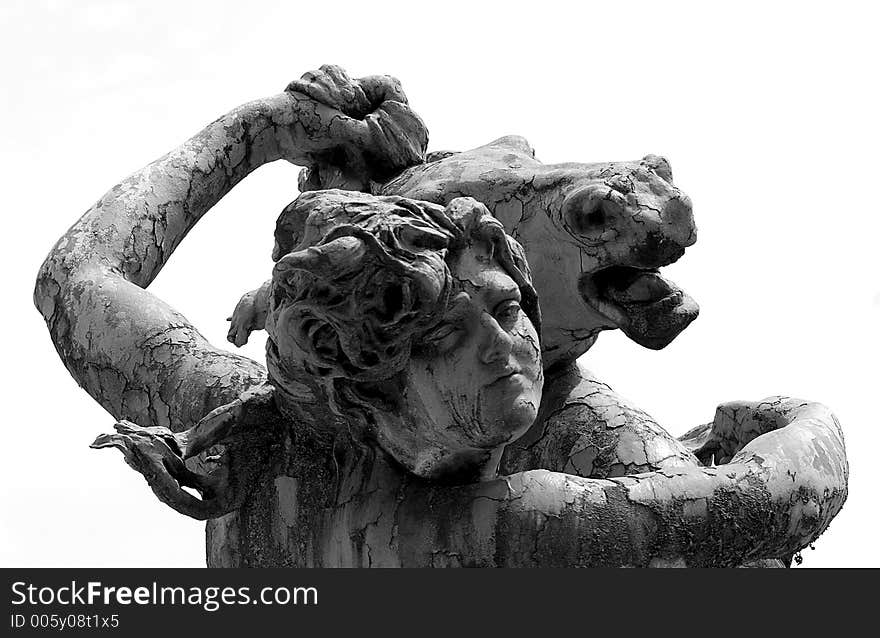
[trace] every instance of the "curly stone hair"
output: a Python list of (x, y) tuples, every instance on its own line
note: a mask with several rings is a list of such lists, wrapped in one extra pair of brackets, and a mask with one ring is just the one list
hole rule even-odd
[(486, 242), (491, 248), (493, 258), (520, 287), (523, 310), (540, 331), (539, 306), (522, 247), (505, 233), (502, 226), (483, 205), (470, 198), (456, 198), (447, 207), (399, 197), (381, 197), (350, 191), (330, 190), (305, 193), (284, 210), (276, 225), (273, 275), (266, 328), (269, 336), (267, 351), (270, 377), (292, 367), (322, 379), (334, 410), (341, 414), (369, 406), (389, 408), (387, 393), (376, 390), (401, 376), (419, 339), (442, 320), (458, 284), (448, 267), (471, 242)]

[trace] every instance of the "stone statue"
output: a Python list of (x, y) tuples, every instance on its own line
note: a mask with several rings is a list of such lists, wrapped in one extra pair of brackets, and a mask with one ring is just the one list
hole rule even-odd
[[(212, 123), (189, 141), (114, 187), (59, 240), (40, 271), (34, 296), (60, 356), (77, 381), (118, 420), (115, 433), (98, 436), (93, 446), (118, 448), (164, 503), (207, 524), (208, 566), (719, 566), (784, 564), (821, 534), (846, 500), (848, 468), (840, 425), (821, 404), (781, 397), (721, 405), (712, 421), (677, 439), (582, 368), (578, 360), (603, 330), (619, 328), (643, 347), (663, 348), (697, 316), (697, 304), (657, 271), (680, 257), (696, 237), (690, 201), (673, 183), (668, 161), (652, 154), (636, 162), (543, 165), (523, 138), (509, 136), (468, 152), (426, 154), (427, 132), (396, 80), (381, 75), (351, 80), (339, 67), (325, 66), (291, 83), (282, 94), (243, 105)], [(231, 318), (229, 340), (240, 346), (254, 329), (267, 330), (267, 366), (213, 347), (179, 314), (145, 290), (185, 235), (213, 205), (251, 171), (278, 158), (303, 166), (299, 196), (277, 219), (271, 280), (242, 297)]]

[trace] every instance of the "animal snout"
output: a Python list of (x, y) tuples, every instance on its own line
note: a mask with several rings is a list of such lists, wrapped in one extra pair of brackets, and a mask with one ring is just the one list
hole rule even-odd
[(563, 202), (561, 212), (562, 222), (570, 234), (583, 245), (590, 246), (605, 256), (595, 255), (601, 260), (622, 259), (628, 264), (645, 268), (653, 268), (674, 262), (684, 253), (685, 249), (695, 243), (697, 237), (692, 203), (689, 197), (670, 185), (658, 192), (642, 189), (625, 190), (616, 183), (606, 183), (585, 185), (569, 193)]
[(664, 230), (669, 239), (684, 248), (694, 244), (697, 238), (696, 229), (693, 213), (693, 205), (691, 199), (683, 193), (678, 193), (668, 201), (663, 208), (661, 215)]

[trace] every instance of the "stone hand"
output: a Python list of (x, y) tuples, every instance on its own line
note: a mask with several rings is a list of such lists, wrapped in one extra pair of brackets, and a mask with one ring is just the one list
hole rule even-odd
[[(308, 96), (317, 102), (340, 111), (351, 118), (362, 119), (378, 105), (372, 102), (358, 80), (351, 79), (344, 69), (336, 65), (323, 65), (318, 70), (305, 73), (300, 79), (291, 81), (285, 90), (289, 92), (296, 92)], [(401, 91), (402, 101), (407, 101)]]
[[(209, 475), (196, 473), (187, 468), (185, 461), (206, 451), (236, 434), (265, 422), (265, 408), (274, 404), (272, 386), (262, 385), (247, 390), (237, 399), (211, 412), (190, 429), (176, 433), (162, 426), (144, 427), (123, 419), (114, 425), (115, 433), (99, 435), (91, 445), (94, 449), (115, 448), (121, 451), (127, 464), (145, 477), (152, 490), (160, 500), (180, 513), (201, 520), (220, 516), (234, 509), (247, 487), (244, 477), (238, 476), (235, 487), (229, 486), (227, 470), (221, 462)], [(201, 500), (188, 492), (183, 487), (195, 488), (201, 495)]]
[(268, 282), (258, 289), (245, 293), (238, 302), (231, 316), (226, 319), (231, 323), (227, 335), (228, 341), (238, 347), (242, 346), (247, 343), (251, 332), (264, 329), (268, 307)]
[(786, 426), (789, 422), (789, 417), (794, 409), (806, 406), (808, 402), (800, 402), (782, 397), (770, 397), (759, 402), (739, 401), (728, 402), (718, 406), (713, 422), (694, 428), (679, 439), (704, 465), (719, 465), (729, 463), (734, 456), (755, 438)]
[[(309, 134), (309, 127), (316, 129), (313, 142), (319, 147), (305, 164), (312, 169), (345, 168), (348, 172), (362, 173), (369, 179), (380, 181), (424, 160), (427, 143), (427, 131), (422, 121), (410, 108), (399, 81), (389, 76), (371, 76), (353, 80), (339, 66), (325, 65), (318, 70), (309, 72), (288, 84), (285, 93), (296, 98), (293, 108), (299, 116), (292, 121), (294, 128), (299, 122)], [(293, 135), (293, 144), (282, 144), (282, 155), (297, 164), (302, 164), (302, 151)]]
[[(187, 468), (184, 462), (187, 447), (185, 435), (174, 433), (163, 427), (145, 427), (123, 420), (114, 424), (115, 434), (100, 434), (90, 446), (96, 449), (113, 447), (121, 451), (127, 464), (145, 477), (152, 490), (160, 500), (179, 512), (201, 520), (212, 517), (222, 508), (221, 481), (214, 477), (194, 473)], [(185, 487), (194, 488), (200, 492), (202, 499), (197, 498), (183, 489)]]

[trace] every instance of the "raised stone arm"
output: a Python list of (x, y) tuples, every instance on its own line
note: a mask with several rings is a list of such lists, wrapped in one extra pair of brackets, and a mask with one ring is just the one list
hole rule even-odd
[(145, 290), (189, 231), (211, 207), (249, 173), (265, 163), (280, 159), (311, 167), (346, 165), (355, 180), (381, 179), (424, 156), (427, 134), (420, 120), (410, 111), (395, 79), (377, 76), (352, 81), (338, 67), (324, 67), (292, 83), (285, 92), (240, 106), (215, 121), (178, 148), (128, 177), (105, 194), (56, 244), (40, 270), (33, 300), (46, 320), (58, 353), (78, 383), (114, 416), (141, 424), (181, 429), (192, 426), (211, 410), (234, 400), (241, 392), (265, 381), (265, 369), (254, 361), (213, 348), (183, 316)]

